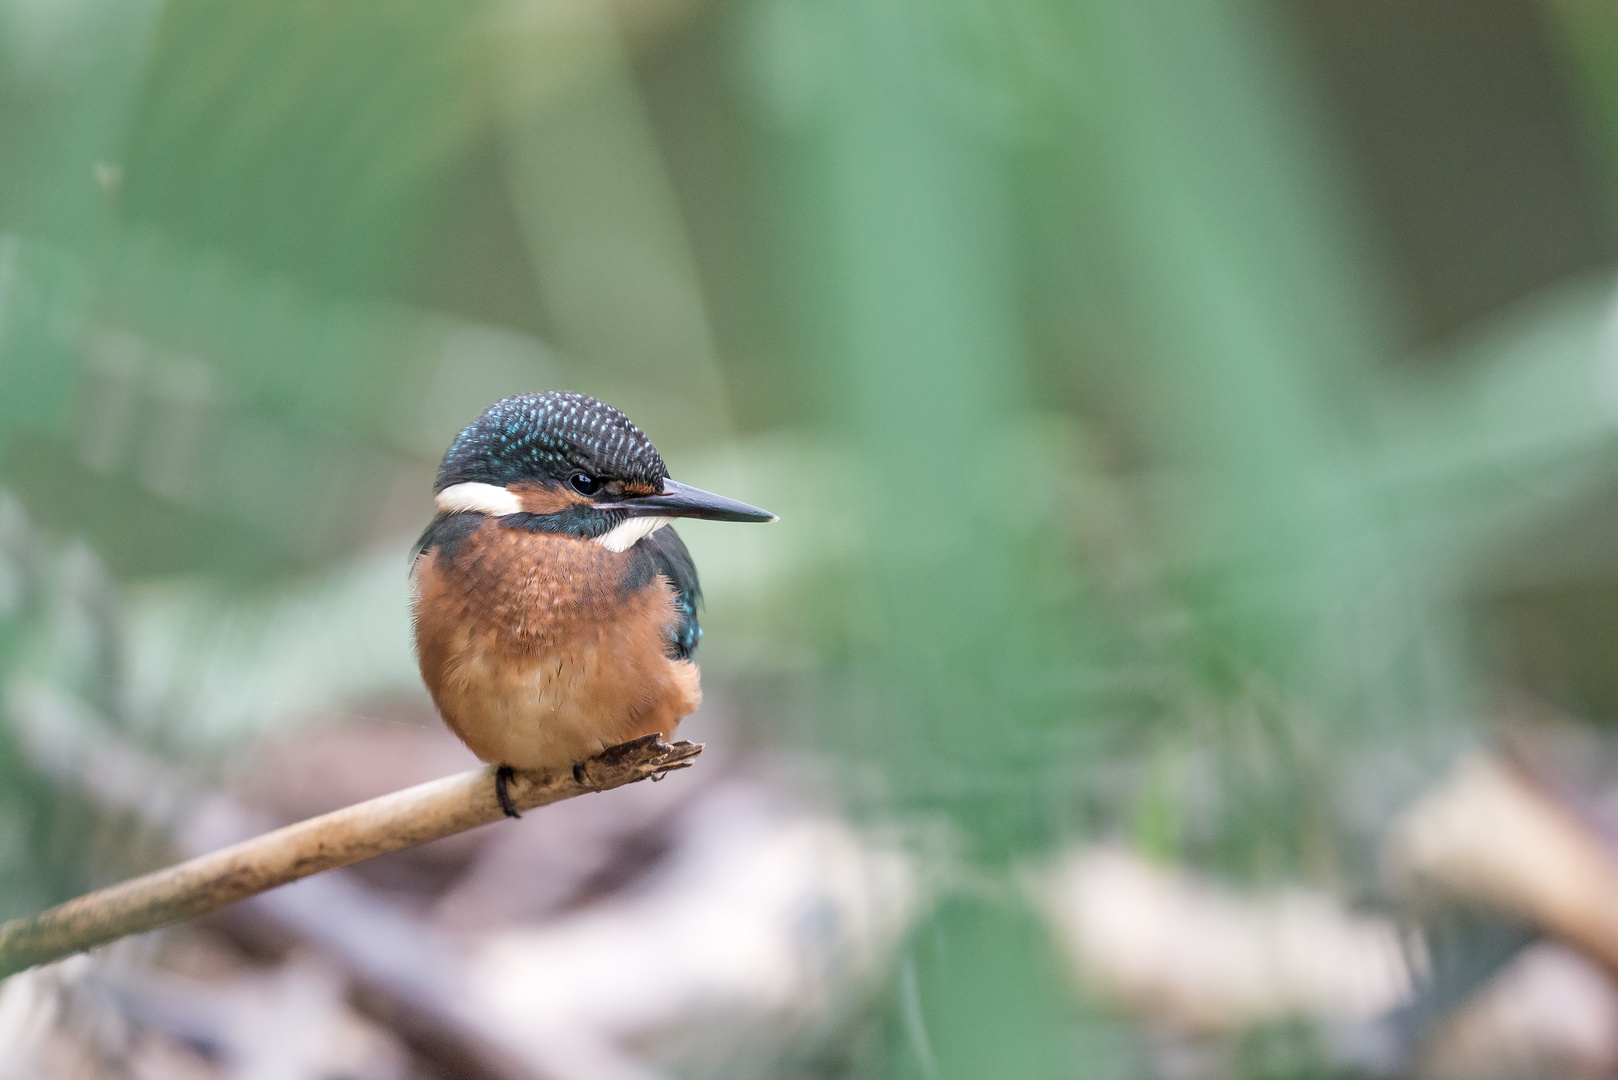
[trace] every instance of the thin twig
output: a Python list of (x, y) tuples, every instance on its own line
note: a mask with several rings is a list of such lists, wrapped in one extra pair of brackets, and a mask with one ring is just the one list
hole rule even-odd
[[(504, 816), (495, 793), (493, 765), (417, 786), (316, 817), (73, 900), (32, 917), (19, 918), (0, 925), (0, 977), (122, 937), (195, 916), (295, 880), (500, 820)], [(605, 751), (583, 765), (582, 782), (571, 775), (514, 772), (507, 788), (518, 810), (526, 810), (596, 791), (603, 791), (689, 766), (703, 747), (685, 742), (666, 744), (653, 735)]]

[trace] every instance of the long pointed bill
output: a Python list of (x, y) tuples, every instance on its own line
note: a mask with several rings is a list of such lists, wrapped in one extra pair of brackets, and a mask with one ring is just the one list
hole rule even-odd
[(669, 479), (664, 479), (662, 493), (654, 495), (633, 497), (611, 504), (602, 504), (602, 509), (624, 509), (636, 516), (678, 517), (741, 522), (770, 522), (778, 520), (777, 516), (766, 510)]

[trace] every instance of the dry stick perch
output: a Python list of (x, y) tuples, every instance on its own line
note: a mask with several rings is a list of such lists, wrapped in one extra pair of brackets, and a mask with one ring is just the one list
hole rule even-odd
[[(495, 794), (494, 765), (426, 783), (325, 814), (78, 898), (41, 913), (0, 924), (0, 977), (122, 937), (200, 914), (316, 873), (344, 866), (500, 820), (504, 815)], [(515, 771), (506, 788), (517, 809), (526, 810), (596, 791), (604, 791), (689, 766), (703, 746), (686, 742), (665, 744), (654, 734), (608, 749), (583, 765), (583, 779)]]

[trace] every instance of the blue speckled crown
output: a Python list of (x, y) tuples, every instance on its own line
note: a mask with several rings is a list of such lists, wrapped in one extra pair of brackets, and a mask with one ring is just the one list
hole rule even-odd
[(503, 485), (523, 479), (560, 482), (578, 470), (600, 479), (613, 479), (659, 487), (668, 474), (664, 461), (645, 434), (620, 411), (595, 398), (574, 392), (551, 391), (508, 397), (490, 406), (454, 440), (439, 469), (435, 492), (459, 483), (476, 482)]

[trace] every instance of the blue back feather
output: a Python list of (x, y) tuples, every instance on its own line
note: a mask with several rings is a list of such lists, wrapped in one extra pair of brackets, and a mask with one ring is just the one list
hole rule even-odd
[(702, 597), (697, 571), (689, 552), (673, 527), (665, 526), (643, 539), (636, 546), (647, 551), (655, 571), (668, 579), (674, 587), (679, 617), (670, 634), (668, 654), (672, 659), (690, 659), (702, 636), (697, 613)]

